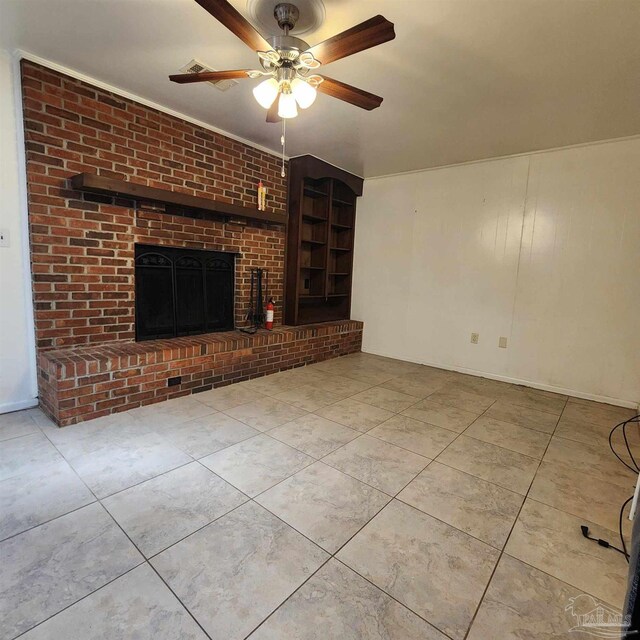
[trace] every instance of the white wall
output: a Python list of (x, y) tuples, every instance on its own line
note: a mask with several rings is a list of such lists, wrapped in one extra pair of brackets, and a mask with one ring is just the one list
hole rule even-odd
[[(365, 322), (363, 351), (509, 380), (589, 398), (636, 406), (640, 398), (640, 138), (367, 180), (357, 214), (352, 317)], [(508, 338), (508, 349), (497, 348), (500, 335)], [(479, 345), (470, 344), (470, 333), (480, 333)]]
[(24, 184), (19, 169), (23, 167), (23, 160), (19, 152), (22, 148), (21, 134), (17, 127), (15, 110), (17, 85), (13, 75), (14, 65), (12, 57), (4, 50), (0, 49), (0, 229), (9, 231), (10, 247), (0, 247), (0, 413), (11, 411), (36, 405), (37, 387), (35, 373), (35, 354), (27, 252), (27, 229), (22, 207), (24, 200)]

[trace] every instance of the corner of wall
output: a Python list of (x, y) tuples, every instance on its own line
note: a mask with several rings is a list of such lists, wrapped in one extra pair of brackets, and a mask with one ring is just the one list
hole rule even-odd
[(37, 387), (30, 268), (26, 198), (26, 171), (22, 119), (19, 61), (6, 50), (0, 49), (0, 190), (3, 194), (0, 227), (8, 231), (10, 246), (0, 248), (0, 329), (0, 414), (37, 405)]

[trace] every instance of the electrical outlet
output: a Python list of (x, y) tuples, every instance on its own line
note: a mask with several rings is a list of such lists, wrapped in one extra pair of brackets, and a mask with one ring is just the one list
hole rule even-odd
[(499, 345), (498, 343), (499, 348), (507, 348), (507, 337), (500, 337), (499, 340)]
[(478, 344), (479, 340), (479, 333), (472, 333), (471, 336), (471, 343), (474, 344)]
[(0, 229), (0, 247), (9, 247), (10, 245), (10, 241), (9, 230), (7, 229)]

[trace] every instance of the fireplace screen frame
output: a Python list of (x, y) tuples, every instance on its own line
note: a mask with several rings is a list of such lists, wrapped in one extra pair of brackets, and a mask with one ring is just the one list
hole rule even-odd
[[(235, 328), (234, 310), (235, 296), (235, 261), (238, 253), (157, 245), (148, 245), (135, 243), (135, 340), (140, 341), (188, 336), (231, 330)], [(215, 304), (212, 299), (217, 290), (218, 294)]]

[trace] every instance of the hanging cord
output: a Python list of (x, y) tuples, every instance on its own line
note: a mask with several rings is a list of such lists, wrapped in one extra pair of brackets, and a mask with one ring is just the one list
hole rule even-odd
[(282, 117), (282, 134), (281, 138), (282, 154), (282, 160), (281, 177), (285, 177), (286, 174), (285, 169), (285, 153), (286, 131), (286, 119)]

